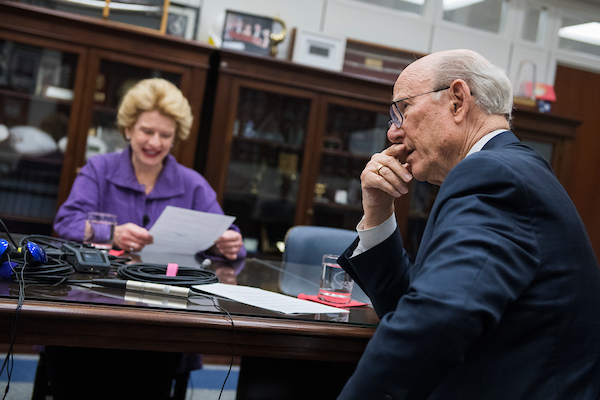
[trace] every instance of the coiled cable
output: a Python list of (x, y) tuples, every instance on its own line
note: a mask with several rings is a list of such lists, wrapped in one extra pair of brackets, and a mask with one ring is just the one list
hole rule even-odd
[(135, 263), (121, 266), (117, 269), (117, 273), (122, 279), (135, 280), (145, 282), (165, 284), (179, 286), (192, 287), (190, 286), (215, 283), (219, 283), (220, 281), (217, 275), (212, 271), (202, 269), (180, 266), (176, 276), (166, 276), (167, 266), (163, 264)]

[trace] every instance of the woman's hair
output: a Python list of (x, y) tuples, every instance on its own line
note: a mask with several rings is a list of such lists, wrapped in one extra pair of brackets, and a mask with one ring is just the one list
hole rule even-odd
[(470, 51), (456, 51), (443, 55), (434, 67), (434, 89), (446, 86), (456, 79), (463, 79), (469, 87), (477, 105), (488, 114), (501, 114), (510, 122), (512, 118), (513, 100), (513, 92), (511, 82), (503, 69), (491, 63), (478, 53)]
[(117, 120), (119, 131), (125, 136), (126, 128), (131, 128), (136, 124), (139, 117), (143, 112), (157, 110), (162, 114), (174, 120), (176, 124), (175, 141), (182, 140), (186, 140), (189, 134), (193, 119), (193, 117), (189, 103), (180, 90), (173, 84), (166, 80), (158, 78), (152, 78), (140, 81), (127, 92), (123, 99), (119, 108)]

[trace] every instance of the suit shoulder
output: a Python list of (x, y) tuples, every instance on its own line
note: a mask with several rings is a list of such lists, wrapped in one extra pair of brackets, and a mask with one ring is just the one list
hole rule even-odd
[(510, 175), (517, 175), (521, 176), (530, 172), (541, 173), (549, 173), (553, 175), (552, 169), (548, 162), (536, 151), (529, 146), (519, 143), (512, 143), (501, 147), (488, 150), (482, 150), (467, 157), (455, 167), (460, 169), (476, 170), (482, 168), (486, 171), (491, 168), (497, 172), (501, 172)]

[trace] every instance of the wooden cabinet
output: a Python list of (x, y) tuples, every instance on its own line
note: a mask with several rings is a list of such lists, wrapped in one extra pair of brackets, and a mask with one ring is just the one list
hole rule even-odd
[[(354, 229), (362, 214), (359, 176), (371, 155), (389, 145), (386, 135), (393, 81), (321, 70), (277, 59), (212, 48), (198, 43), (153, 33), (130, 26), (0, 0), (0, 123), (14, 132), (16, 126), (30, 129), (3, 139), (0, 132), (0, 216), (13, 232), (49, 234), (56, 209), (66, 198), (78, 170), (90, 155), (119, 149), (126, 145), (116, 130), (116, 112), (121, 96), (135, 81), (148, 77), (164, 77), (179, 86), (190, 102), (195, 117), (190, 138), (172, 152), (182, 164), (199, 170), (212, 185), (225, 212), (234, 216), (245, 237), (254, 240), (260, 253), (279, 253), (276, 247), (292, 225), (318, 225)], [(549, 159), (563, 185), (569, 170), (571, 147), (579, 121), (518, 106), (513, 124), (516, 135), (541, 151)], [(409, 251), (415, 252), (438, 187), (413, 181), (410, 194), (399, 199), (396, 205), (398, 223)], [(46, 138), (55, 151), (41, 151), (39, 139), (26, 154), (26, 135)], [(20, 136), (24, 146), (15, 148), (15, 142)]]
[[(294, 225), (318, 225), (354, 229), (362, 214), (359, 176), (371, 155), (389, 145), (386, 136), (393, 82), (319, 70), (282, 61), (222, 50), (218, 55), (218, 82), (215, 93), (205, 175), (217, 193), (225, 212), (235, 217), (246, 238), (254, 239), (260, 253), (278, 253), (275, 244), (283, 240), (288, 229)], [(521, 139), (537, 148), (548, 158), (561, 180), (568, 169), (568, 154), (579, 121), (540, 113), (536, 110), (519, 107), (513, 120), (514, 131)], [(415, 254), (438, 187), (426, 183), (412, 182), (409, 195), (398, 199), (396, 206), (397, 219), (409, 253)]]
[(537, 109), (516, 104), (516, 109), (513, 113), (512, 129), (520, 140), (538, 150), (552, 166), (560, 182), (565, 186), (568, 184), (567, 180), (571, 172), (572, 156), (572, 149), (575, 139), (577, 129), (581, 123), (579, 119), (557, 114), (540, 113)]
[(179, 86), (190, 102), (194, 116), (190, 138), (172, 152), (183, 165), (193, 167), (209, 62), (213, 48), (126, 25), (0, 0), (0, 124), (6, 126), (9, 136), (0, 141), (0, 215), (12, 232), (49, 234), (57, 208), (67, 197), (78, 170), (90, 155), (121, 149), (127, 145), (116, 129), (116, 114), (119, 102), (127, 89), (140, 79), (158, 76), (167, 79)]
[(205, 175), (218, 194), (219, 200), (227, 214), (234, 215), (246, 238), (255, 239), (261, 253), (277, 252), (275, 244), (283, 240), (286, 232), (292, 225), (319, 225), (354, 229), (362, 214), (359, 175), (373, 152), (385, 148), (391, 86), (387, 82), (361, 79), (345, 74), (340, 74), (296, 65), (289, 62), (228, 51), (220, 51), (217, 83)]

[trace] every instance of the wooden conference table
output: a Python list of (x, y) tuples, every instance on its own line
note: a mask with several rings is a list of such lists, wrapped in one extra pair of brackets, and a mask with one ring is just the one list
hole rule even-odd
[[(24, 303), (19, 313), (15, 344), (64, 346), (199, 353), (282, 359), (357, 363), (375, 329), (379, 320), (371, 306), (352, 307), (349, 314), (286, 315), (220, 298), (215, 300), (222, 309), (217, 309), (208, 298), (192, 295), (187, 300), (145, 295), (141, 302), (138, 294), (121, 289), (105, 288), (91, 289), (69, 284), (55, 286), (35, 285), (26, 286)], [(224, 283), (253, 286), (281, 293), (280, 283), (284, 277), (295, 279), (295, 274), (284, 269), (282, 261), (274, 261), (248, 258), (231, 263), (213, 263), (208, 269), (214, 270)], [(12, 323), (18, 301), (19, 287), (16, 282), (0, 281), (0, 343), (10, 343)], [(303, 280), (304, 287), (313, 287), (315, 295), (319, 283)], [(186, 266), (199, 265), (191, 256)], [(77, 279), (87, 278), (78, 274)]]

